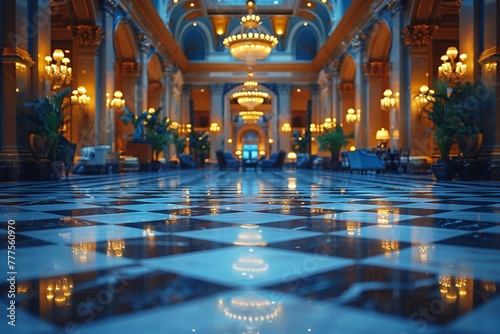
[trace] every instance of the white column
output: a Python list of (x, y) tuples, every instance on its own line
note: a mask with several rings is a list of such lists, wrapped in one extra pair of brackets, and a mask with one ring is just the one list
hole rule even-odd
[(216, 159), (216, 156), (215, 152), (219, 149), (224, 150), (224, 142), (225, 138), (229, 138), (229, 134), (230, 124), (225, 124), (224, 120), (223, 93), (224, 88), (224, 84), (214, 83), (210, 85), (211, 100), (210, 115), (210, 123), (217, 123), (222, 129), (217, 132), (210, 132), (211, 140), (210, 159)]
[(136, 115), (140, 114), (144, 111), (148, 109), (148, 76), (147, 72), (148, 66), (148, 57), (147, 53), (150, 46), (150, 42), (148, 37), (143, 33), (139, 33), (137, 37), (139, 49), (139, 57), (138, 62), (142, 65), (140, 69), (136, 87)]
[(361, 109), (361, 117), (360, 121), (355, 123), (355, 146), (358, 148), (364, 148), (368, 147), (368, 141), (366, 132), (368, 128), (368, 118), (366, 115), (368, 111), (367, 109), (366, 88), (367, 87), (366, 78), (363, 72), (363, 64), (365, 61), (364, 52), (364, 48), (366, 41), (366, 35), (361, 33), (356, 35), (351, 42), (351, 44), (355, 52), (355, 57), (354, 57), (356, 66), (355, 81), (355, 95), (354, 100), (355, 104), (354, 109)]
[(281, 131), (281, 128), (285, 122), (291, 124), (290, 104), (291, 96), (291, 84), (287, 83), (282, 83), (278, 85), (278, 103), (279, 107), (278, 114), (278, 120), (272, 120), (273, 127), (275, 128), (275, 132), (268, 135), (277, 137), (278, 138), (269, 137), (274, 140), (273, 145), (273, 151), (277, 149), (282, 149), (289, 153), (290, 149), (290, 143), (291, 133), (285, 133)]

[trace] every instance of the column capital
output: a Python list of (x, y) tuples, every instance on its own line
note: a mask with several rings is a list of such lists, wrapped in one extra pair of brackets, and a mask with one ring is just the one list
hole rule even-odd
[(127, 62), (116, 63), (116, 67), (117, 71), (122, 77), (127, 78), (134, 78), (139, 76), (141, 71), (142, 66), (140, 63), (127, 61)]
[(354, 82), (349, 81), (345, 81), (338, 84), (338, 90), (341, 96), (344, 97), (353, 97), (355, 92), (355, 87)]
[(162, 66), (163, 73), (164, 75), (169, 77), (174, 74), (177, 73), (178, 69), (178, 68), (174, 66), (167, 61), (164, 61), (162, 64), (163, 68)]
[(333, 76), (337, 76), (339, 74), (340, 66), (341, 62), (339, 61), (341, 60), (335, 59), (330, 64), (326, 66), (325, 70), (330, 80)]
[(401, 34), (404, 42), (407, 47), (411, 47), (428, 46), (432, 40), (435, 33), (439, 26), (433, 25), (420, 24), (418, 25), (408, 25), (402, 29)]
[(141, 51), (145, 51), (151, 47), (151, 43), (149, 38), (145, 33), (141, 32), (136, 35), (136, 37), (137, 45)]
[(279, 95), (290, 95), (291, 90), (292, 86), (290, 83), (279, 83), (278, 85), (277, 83), (277, 88)]
[(210, 83), (210, 90), (212, 95), (222, 95), (224, 91), (224, 88), (225, 84), (221, 83)]
[(367, 35), (363, 32), (361, 32), (357, 34), (351, 39), (351, 47), (356, 51), (361, 51), (364, 47), (366, 43), (367, 37)]
[(81, 25), (76, 26), (68, 26), (68, 29), (72, 35), (75, 42), (77, 46), (82, 47), (99, 47), (104, 39), (104, 30), (99, 26)]
[(367, 78), (381, 78), (389, 74), (390, 65), (391, 64), (387, 62), (374, 61), (370, 62), (367, 62), (363, 64), (363, 72)]
[(106, 12), (110, 14), (112, 14), (115, 12), (119, 5), (117, 0), (99, 0), (99, 6), (101, 10)]
[(396, 14), (403, 10), (404, 10), (404, 4), (402, 4), (400, 0), (392, 0), (394, 1), (389, 1), (387, 5), (387, 8), (391, 14)]

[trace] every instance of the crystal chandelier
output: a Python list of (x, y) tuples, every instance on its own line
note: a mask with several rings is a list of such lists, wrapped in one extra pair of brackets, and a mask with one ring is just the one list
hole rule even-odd
[(262, 60), (268, 57), (272, 50), (278, 43), (278, 39), (274, 36), (260, 31), (259, 26), (261, 25), (260, 16), (252, 14), (255, 7), (255, 1), (249, 0), (246, 3), (248, 14), (242, 17), (240, 23), (243, 26), (241, 32), (230, 36), (224, 39), (223, 43), (229, 50), (232, 56), (240, 60), (244, 60), (248, 66), (255, 65), (257, 60)]
[(239, 112), (239, 116), (246, 122), (257, 122), (264, 113), (262, 111), (248, 110), (246, 111), (241, 111)]
[(232, 95), (232, 98), (237, 100), (238, 104), (247, 108), (247, 110), (252, 110), (263, 103), (266, 98), (268, 98), (269, 94), (265, 92), (262, 92), (257, 90), (253, 90), (249, 91), (243, 90), (244, 91), (237, 92)]
[[(47, 63), (45, 67), (45, 76), (52, 86), (54, 90), (59, 88), (70, 83), (72, 79), (72, 69), (68, 65), (70, 62), (69, 58), (65, 57), (63, 50), (59, 49), (55, 49), (51, 58), (49, 55), (44, 58)], [(56, 61), (55, 65), (52, 61)]]
[[(466, 60), (467, 56), (466, 54), (462, 54), (458, 56), (458, 51), (456, 47), (452, 46), (447, 49), (446, 54), (441, 57), (443, 64), (438, 67), (438, 74), (440, 79), (448, 83), (453, 86), (463, 81), (465, 77), (466, 73), (466, 69), (467, 65), (463, 63)], [(455, 59), (458, 57), (460, 61), (456, 62)]]

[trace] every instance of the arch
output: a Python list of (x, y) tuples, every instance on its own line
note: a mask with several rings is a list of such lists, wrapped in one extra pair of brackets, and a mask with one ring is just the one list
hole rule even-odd
[(389, 26), (386, 20), (381, 20), (372, 30), (371, 37), (367, 44), (366, 53), (366, 58), (372, 60), (388, 61), (392, 40), (392, 34)]
[[(289, 35), (289, 43), (287, 43), (287, 52), (292, 52), (292, 50), (295, 50), (295, 45), (297, 40), (297, 36), (301, 31), (303, 27), (304, 29), (304, 24), (305, 20), (301, 20), (301, 21), (297, 23), (291, 27)], [(307, 22), (308, 24), (306, 28), (312, 29), (315, 33), (315, 37), (316, 43), (319, 43), (320, 45), (324, 42), (321, 38), (321, 33), (316, 26)], [(317, 48), (315, 51), (317, 52)]]
[(344, 82), (348, 81), (353, 82), (355, 78), (356, 69), (356, 65), (353, 56), (350, 54), (346, 54), (342, 60), (339, 72), (340, 82)]
[(201, 61), (206, 59), (207, 55), (207, 37), (203, 34), (201, 29), (197, 26), (190, 25), (185, 31), (183, 31), (181, 44), (183, 49), (184, 53), (189, 60), (197, 61)]
[(117, 25), (115, 30), (114, 37), (114, 45), (116, 57), (117, 60), (123, 60), (136, 61), (138, 58), (139, 52), (134, 33), (131, 26), (127, 22), (126, 20), (121, 20)]
[(295, 37), (293, 53), (295, 55), (295, 59), (301, 61), (299, 60), (309, 61), (313, 60), (316, 55), (318, 48), (318, 43), (315, 35), (312, 29), (307, 26), (299, 30)]
[(162, 80), (163, 67), (160, 59), (156, 53), (155, 53), (151, 55), (148, 64), (147, 72), (148, 76), (148, 82), (161, 82)]

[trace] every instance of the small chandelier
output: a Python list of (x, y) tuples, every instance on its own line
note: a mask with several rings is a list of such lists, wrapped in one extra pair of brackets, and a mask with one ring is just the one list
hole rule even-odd
[(278, 43), (278, 39), (274, 36), (262, 32), (258, 29), (261, 24), (260, 17), (257, 15), (252, 14), (255, 7), (255, 1), (251, 0), (246, 1), (246, 7), (248, 11), (247, 15), (242, 17), (240, 23), (242, 25), (242, 29), (240, 33), (232, 35), (224, 39), (223, 43), (229, 50), (232, 56), (240, 60), (244, 60), (248, 66), (255, 65), (257, 60), (262, 60), (268, 57), (272, 50)]
[(287, 133), (291, 132), (292, 129), (290, 124), (288, 123), (283, 123), (282, 128), (281, 126), (281, 131), (285, 133)]
[(391, 109), (395, 107), (396, 103), (396, 99), (393, 97), (392, 96), (393, 93), (391, 89), (386, 89), (384, 92), (384, 98), (383, 98), (380, 100), (381, 108), (386, 111), (390, 111)]
[[(264, 103), (264, 100), (269, 97), (269, 93), (258, 91), (257, 87), (259, 82), (249, 80), (244, 83), (244, 88), (240, 91), (233, 94), (232, 98), (237, 100), (238, 104), (247, 108), (247, 110), (254, 110), (258, 106)], [(249, 72), (249, 77), (253, 76)]]
[(419, 90), (419, 94), (414, 98), (420, 106), (420, 110), (422, 110), (426, 108), (429, 104), (434, 102), (435, 100), (434, 96), (435, 92), (436, 91), (429, 89), (430, 88), (426, 85), (422, 85)]
[(257, 111), (253, 110), (251, 111), (241, 111), (239, 112), (239, 116), (246, 122), (257, 122), (264, 113), (261, 111)]
[(347, 111), (346, 118), (346, 122), (350, 123), (351, 122), (355, 122), (360, 120), (361, 109), (355, 110), (353, 108), (349, 108)]
[(460, 61), (454, 62), (458, 55), (458, 51), (456, 47), (452, 46), (447, 49), (446, 54), (441, 57), (443, 64), (438, 67), (438, 74), (440, 79), (448, 83), (453, 86), (463, 81), (465, 77), (467, 65), (464, 63), (467, 57), (465, 53), (460, 55), (459, 58)]
[(125, 104), (125, 99), (122, 99), (123, 95), (123, 94), (120, 90), (116, 90), (114, 93), (114, 97), (110, 102), (111, 107), (115, 109), (121, 109)]
[[(72, 68), (67, 65), (71, 62), (69, 58), (65, 57), (63, 50), (59, 49), (55, 49), (51, 58), (49, 55), (44, 58), (47, 63), (45, 67), (45, 76), (52, 86), (54, 90), (59, 88), (70, 83), (72, 79)], [(56, 61), (55, 65), (52, 61)]]
[(74, 104), (87, 105), (90, 100), (90, 97), (86, 95), (86, 88), (83, 86), (79, 86), (78, 88), (72, 91), (71, 102)]

